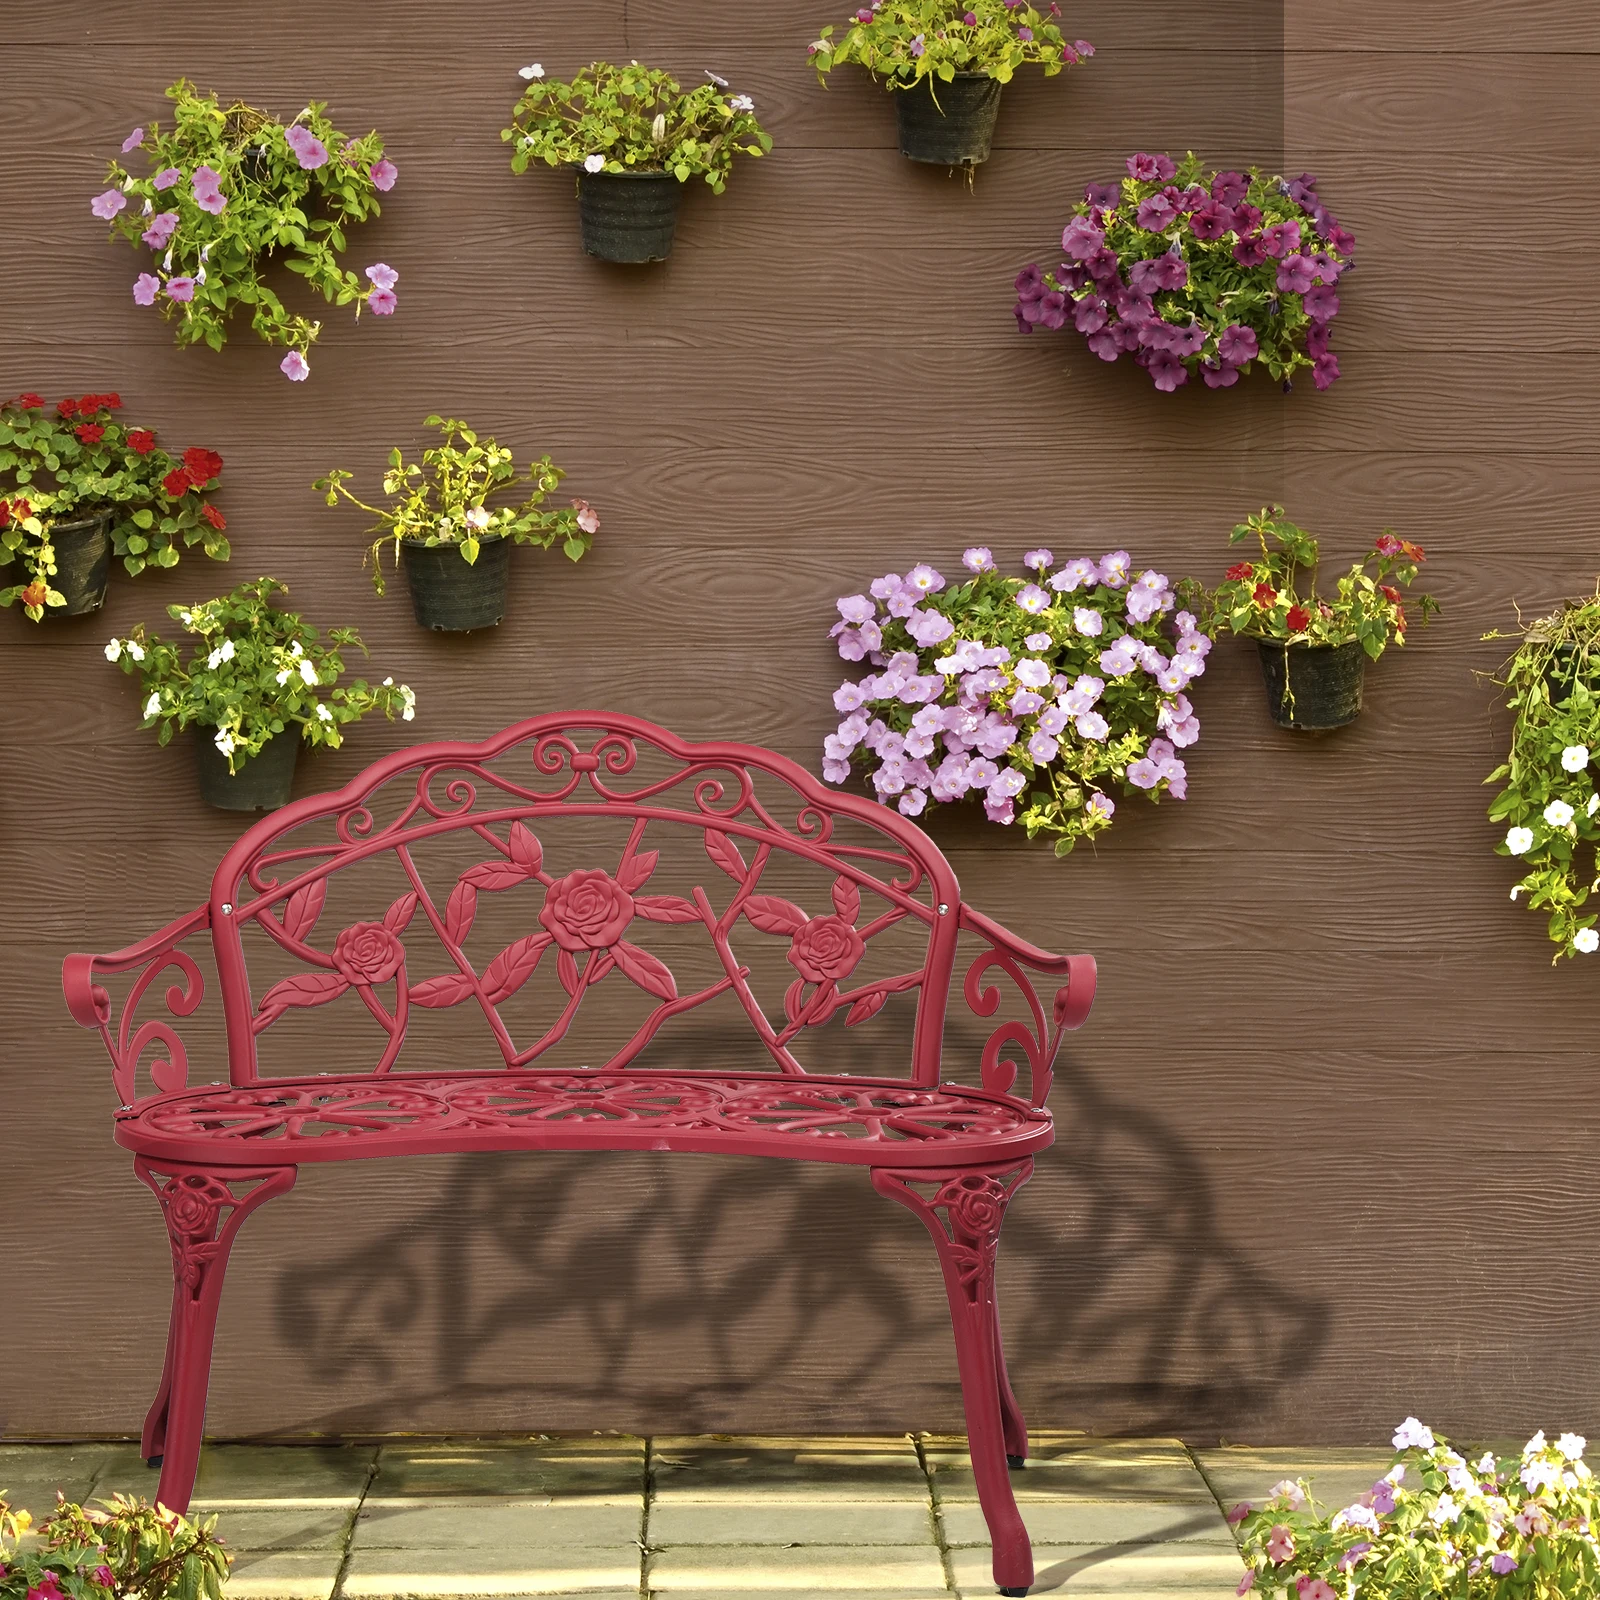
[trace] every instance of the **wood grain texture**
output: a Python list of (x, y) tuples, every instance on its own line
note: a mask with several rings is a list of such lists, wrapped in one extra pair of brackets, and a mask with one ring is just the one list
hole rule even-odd
[[(1444, 616), (1372, 670), (1363, 720), (1329, 740), (1272, 730), (1250, 650), (1221, 644), (1195, 697), (1204, 724), (1186, 805), (1125, 802), (1110, 836), (1063, 863), (957, 808), (928, 819), (973, 901), (1041, 944), (1097, 952), (1102, 996), (1057, 1079), (1060, 1138), (1008, 1225), (1002, 1284), (1018, 1389), (1035, 1425), (1373, 1445), (1409, 1409), (1464, 1435), (1600, 1426), (1596, 1409), (1594, 968), (1550, 965), (1540, 919), (1512, 906), (1482, 783), (1508, 732), (1487, 680), (1505, 648), (1479, 636), (1595, 582), (1593, 215), (1567, 200), (1597, 176), (1587, 120), (1596, 16), (1577, 0), (1075, 5), (1067, 21), (1100, 47), (1085, 71), (1008, 88), (996, 154), (972, 187), (899, 160), (886, 95), (853, 73), (818, 88), (803, 45), (840, 6), (638, 0), (474, 8), (470, 28), (415, 0), (372, 9), (289, 0), (270, 19), (191, 4), (23, 4), (7, 10), (0, 189), (28, 244), (0, 253), (0, 392), (120, 389), (140, 421), (220, 451), (235, 561), (115, 581), (102, 617), (43, 629), (0, 615), (0, 855), (9, 915), (0, 983), (0, 1210), (11, 1221), (11, 1282), (43, 1282), (63, 1238), (96, 1241), (95, 1316), (6, 1317), (7, 1355), (34, 1378), (0, 1396), (0, 1436), (128, 1432), (158, 1373), (169, 1267), (157, 1215), (110, 1144), (106, 1063), (58, 1002), (61, 955), (122, 944), (197, 904), (239, 821), (198, 805), (184, 748), (161, 749), (136, 725), (136, 688), (102, 658), (104, 637), (263, 571), (282, 577), (313, 621), (360, 626), (375, 670), (419, 689), (416, 724), (369, 722), (302, 766), (297, 793), (337, 786), (413, 737), (484, 736), (520, 716), (577, 704), (633, 710), (695, 737), (747, 737), (814, 764), (843, 669), (826, 640), (835, 597), (924, 558), (953, 570), (964, 544), (1133, 553), (1166, 572), (1216, 578), (1236, 519), (1281, 498), (1341, 563), (1389, 525), (1424, 543)], [(959, 1426), (959, 1400), (934, 1261), (914, 1226), (849, 1172), (737, 1160), (557, 1156), (358, 1164), (313, 1172), (245, 1231), (225, 1299), (209, 1417), (219, 1434), (587, 1428), (782, 1430)], [(1335, 338), (1347, 377), (1332, 390), (1155, 393), (1139, 372), (1094, 362), (1074, 336), (1019, 338), (1009, 315), (1016, 269), (1050, 256), (1074, 196), (1137, 148), (1196, 149), (1215, 161), (1310, 169), (1362, 243)], [(140, 263), (87, 214), (107, 156), (177, 72), (285, 108), (326, 97), (343, 127), (382, 129), (402, 179), (350, 256), (400, 269), (400, 313), (386, 323), (328, 318), (307, 385), (288, 385), (242, 330), (222, 355), (178, 350), (127, 294)], [(638, 274), (585, 260), (563, 178), (510, 175), (498, 136), (526, 60), (557, 70), (619, 53), (727, 75), (756, 98), (779, 146), (717, 196), (690, 194), (672, 262)], [(507, 621), (488, 638), (422, 635), (398, 589), (379, 601), (361, 569), (362, 517), (324, 509), (308, 484), (336, 463), (370, 484), (432, 409), (466, 416), (527, 455), (549, 450), (604, 521), (582, 565), (519, 553)], [(1460, 266), (1484, 210), (1564, 219), (1505, 278)], [(364, 1048), (363, 1020), (340, 1003), (287, 1047), (309, 1071)], [(866, 1071), (904, 1047), (886, 1034), (828, 1036), (838, 1064)], [(724, 1059), (726, 1032), (684, 1030), (668, 1060)], [(969, 1080), (981, 1036), (953, 1020), (946, 1070)], [(466, 1034), (437, 1046), (446, 1065), (480, 1059)]]

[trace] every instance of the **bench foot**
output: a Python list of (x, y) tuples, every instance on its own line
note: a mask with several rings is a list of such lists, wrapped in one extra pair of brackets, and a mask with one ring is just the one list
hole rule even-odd
[(147, 1468), (154, 1469), (160, 1468), (163, 1464), (164, 1458), (164, 1454), (156, 1454), (146, 1458), (146, 1464)]
[(1027, 1459), (1026, 1455), (1021, 1454), (1007, 1453), (1007, 1462), (1008, 1468), (1015, 1469), (1020, 1469), (1025, 1467)]
[(1009, 1201), (1031, 1175), (1033, 1162), (1028, 1159), (992, 1167), (898, 1170), (876, 1168), (870, 1173), (874, 1188), (908, 1207), (922, 1219), (937, 1249), (950, 1307), (974, 1481), (991, 1540), (994, 1580), (1003, 1594), (1025, 1595), (1034, 1579), (1031, 1544), (1014, 1499), (1007, 1460), (1027, 1444), (1004, 1371), (995, 1298), (995, 1263), (1001, 1224)]

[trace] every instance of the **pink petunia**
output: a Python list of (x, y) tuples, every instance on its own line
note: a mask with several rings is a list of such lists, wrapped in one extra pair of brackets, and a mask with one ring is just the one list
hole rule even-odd
[(328, 159), (326, 147), (307, 129), (296, 125), (287, 129), (286, 140), (302, 169), (314, 170), (324, 165)]
[(188, 276), (169, 278), (166, 285), (166, 292), (173, 301), (188, 302), (192, 300), (195, 286), (195, 278)]
[(371, 265), (365, 270), (365, 274), (378, 290), (393, 290), (398, 280), (398, 272), (382, 262)]
[(145, 132), (144, 127), (140, 126), (134, 129), (123, 143), (121, 149), (123, 153), (129, 153), (140, 146), (144, 140)]
[(111, 220), (127, 206), (127, 198), (119, 189), (109, 189), (94, 197), (91, 203), (91, 211), (95, 216), (104, 220)]
[(308, 360), (301, 352), (291, 350), (280, 363), (280, 370), (292, 381), (305, 381), (310, 371)]
[(397, 297), (391, 289), (375, 288), (367, 296), (367, 308), (375, 315), (391, 315), (397, 307)]
[(141, 235), (141, 239), (154, 250), (164, 250), (178, 228), (179, 218), (177, 212), (160, 212), (152, 217), (147, 228)]
[[(1271, 1530), (1265, 1549), (1273, 1562), (1280, 1565), (1290, 1560), (1294, 1555), (1295, 1543), (1292, 1532), (1286, 1525), (1276, 1524)], [(1127, 768), (1129, 780), (1142, 788), (1151, 788), (1159, 781), (1160, 773), (1154, 763), (1146, 759), (1140, 759)]]
[(153, 180), (153, 187), (158, 191), (165, 191), (175, 186), (182, 178), (181, 168), (169, 167), (156, 174)]
[(134, 302), (141, 306), (149, 306), (154, 304), (161, 286), (159, 278), (149, 273), (141, 273), (134, 283), (132, 291)]
[(370, 168), (369, 174), (376, 188), (384, 192), (391, 190), (398, 175), (398, 169), (386, 158), (382, 158)]

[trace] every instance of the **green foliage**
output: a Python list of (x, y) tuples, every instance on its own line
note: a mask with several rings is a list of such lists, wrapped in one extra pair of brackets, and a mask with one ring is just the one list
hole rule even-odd
[[(548, 550), (559, 541), (567, 557), (575, 562), (588, 552), (600, 519), (588, 502), (576, 498), (569, 507), (542, 509), (544, 501), (565, 476), (546, 455), (533, 462), (524, 476), (517, 473), (512, 452), (456, 419), (432, 415), (424, 425), (440, 430), (444, 442), (425, 449), (420, 462), (406, 463), (399, 448), (392, 449), (381, 486), (394, 501), (387, 509), (372, 506), (354, 496), (346, 486), (354, 474), (335, 468), (311, 486), (325, 493), (327, 505), (336, 506), (341, 496), (378, 519), (373, 530), (378, 535), (371, 548), (376, 591), (384, 593), (381, 560), (382, 545), (392, 541), (397, 564), (402, 540), (433, 546), (453, 543), (469, 564), (475, 563), (484, 540), (506, 537)], [(525, 485), (533, 491), (519, 504), (489, 507), (490, 497)]]
[(834, 66), (855, 62), (876, 76), (888, 75), (891, 88), (906, 88), (932, 77), (949, 83), (957, 73), (981, 73), (1005, 84), (1020, 66), (1037, 64), (1049, 77), (1095, 52), (1085, 40), (1068, 43), (1053, 19), (1061, 13), (1055, 4), (1042, 11), (1030, 3), (1012, 5), (1003, 0), (885, 0), (859, 9), (841, 37), (834, 41), (834, 25), (824, 26), (808, 52), (821, 80)]
[(26, 1511), (17, 1511), (0, 1495), (0, 1600), (164, 1600), (220, 1600), (232, 1558), (215, 1534), (216, 1516), (191, 1520), (143, 1501), (116, 1494), (101, 1507), (85, 1507), (62, 1500), (24, 1546), (34, 1521)]
[(513, 126), (502, 131), (502, 140), (513, 143), (512, 170), (522, 173), (535, 158), (551, 166), (580, 164), (588, 170), (670, 172), (681, 182), (701, 175), (714, 191), (721, 194), (737, 153), (758, 157), (772, 150), (772, 138), (760, 128), (748, 96), (729, 96), (719, 80), (685, 92), (668, 73), (633, 62), (624, 67), (598, 62), (578, 72), (570, 83), (544, 79), (540, 67), (513, 112)]
[[(1267, 507), (1232, 530), (1230, 544), (1256, 537), (1260, 559), (1236, 564), (1205, 600), (1210, 631), (1320, 646), (1336, 646), (1359, 641), (1370, 658), (1376, 661), (1391, 642), (1403, 645), (1408, 621), (1399, 587), (1410, 587), (1425, 556), (1421, 548), (1385, 529), (1367, 555), (1338, 580), (1331, 600), (1317, 594), (1318, 540), (1288, 520), (1282, 507)], [(1423, 624), (1440, 608), (1430, 595), (1417, 597)]]
[(1504, 785), (1488, 809), (1490, 819), (1510, 825), (1496, 852), (1517, 859), (1526, 872), (1509, 896), (1514, 901), (1526, 893), (1529, 908), (1549, 912), (1548, 933), (1559, 949), (1555, 957), (1594, 953), (1600, 945), (1596, 915), (1584, 910), (1600, 881), (1600, 797), (1596, 790), (1591, 754), (1600, 743), (1600, 592), (1591, 598), (1565, 605), (1560, 611), (1529, 626), (1499, 679), (1514, 719), (1509, 757), (1484, 781)]
[(1263, 1507), (1236, 1507), (1243, 1557), (1250, 1571), (1240, 1589), (1274, 1600), (1582, 1600), (1600, 1594), (1600, 1544), (1594, 1527), (1600, 1508), (1595, 1478), (1581, 1457), (1587, 1441), (1568, 1433), (1552, 1444), (1538, 1432), (1517, 1457), (1485, 1454), (1472, 1463), (1412, 1418), (1396, 1433), (1397, 1465), (1356, 1502), (1329, 1515), (1312, 1500), (1305, 1480), (1281, 1482)]
[(307, 743), (337, 748), (343, 741), (343, 727), (375, 709), (409, 722), (414, 715), (415, 693), (387, 677), (380, 686), (358, 679), (341, 686), (344, 647), (365, 649), (355, 629), (331, 628), (326, 645), (299, 614), (276, 609), (271, 598), (287, 589), (270, 577), (244, 583), (227, 596), (190, 607), (173, 605), (167, 611), (195, 640), (186, 663), (178, 646), (148, 635), (141, 623), (125, 641), (114, 637), (106, 647), (107, 658), (142, 680), (144, 726), (158, 728), (159, 743), (166, 745), (174, 732), (192, 724), (216, 730), (216, 746), (229, 760), (230, 773), (293, 723)]
[(110, 512), (113, 548), (134, 576), (147, 565), (176, 566), (181, 546), (200, 545), (208, 556), (225, 561), (230, 553), (223, 518), (205, 499), (220, 475), (221, 458), (208, 450), (193, 448), (177, 459), (155, 445), (153, 431), (129, 426), (112, 415), (123, 406), (117, 393), (63, 399), (52, 411), (37, 394), (27, 393), (0, 405), (0, 564), (21, 561), (28, 581), (0, 590), (0, 606), (22, 599), (27, 616), (39, 621), (46, 606), (65, 605), (65, 599), (48, 581), (57, 572), (51, 530), (54, 525)]
[[(215, 94), (203, 95), (185, 78), (166, 90), (175, 114), (169, 131), (153, 123), (138, 148), (149, 157), (150, 173), (136, 178), (116, 159), (108, 165), (108, 181), (132, 202), (111, 221), (111, 228), (138, 248), (154, 214), (175, 212), (179, 221), (168, 245), (152, 246), (162, 278), (195, 278), (194, 299), (183, 303), (164, 294), (156, 301), (180, 345), (204, 343), (219, 351), (225, 342), (227, 321), (238, 306), (251, 307), (252, 328), (266, 343), (304, 353), (317, 338), (321, 324), (287, 310), (261, 274), (276, 257), (331, 304), (355, 306), (358, 318), (370, 286), (340, 266), (337, 255), (346, 248), (345, 228), (379, 214), (378, 188), (371, 171), (383, 158), (383, 143), (375, 132), (350, 140), (324, 115), (325, 103), (314, 101), (287, 124), (240, 101), (221, 107)], [(290, 128), (306, 129), (327, 151), (327, 159), (313, 170), (303, 166), (288, 141)], [(199, 203), (192, 180), (200, 167), (216, 172), (226, 204), (216, 215)], [(155, 177), (176, 168), (177, 182), (158, 189)]]

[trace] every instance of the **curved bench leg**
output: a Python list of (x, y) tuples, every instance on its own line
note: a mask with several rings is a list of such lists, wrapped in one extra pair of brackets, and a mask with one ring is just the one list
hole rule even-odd
[(1028, 1437), (1025, 1421), (1010, 1384), (1004, 1355), (1003, 1336), (996, 1302), (993, 1326), (995, 1357), (999, 1380), (999, 1395), (1002, 1415), (1005, 1450), (1009, 1467), (1022, 1467), (1028, 1455)]
[(1032, 1159), (1001, 1166), (939, 1170), (872, 1169), (873, 1187), (908, 1207), (923, 1220), (937, 1248), (951, 1312), (972, 1466), (979, 1500), (991, 1538), (995, 1583), (1007, 1594), (1024, 1595), (1034, 1576), (1030, 1541), (1016, 1505), (1007, 1468), (1008, 1436), (1002, 1385), (1009, 1394), (1000, 1357), (995, 1292), (995, 1258), (1006, 1204), (1032, 1173)]
[(294, 1167), (259, 1168), (209, 1167), (149, 1161), (143, 1155), (135, 1158), (135, 1172), (157, 1197), (167, 1225), (174, 1266), (174, 1300), (161, 1390), (146, 1422), (145, 1457), (162, 1456), (157, 1501), (180, 1513), (187, 1511), (198, 1464), (214, 1333), (226, 1265), (234, 1239), (246, 1216), (268, 1198), (292, 1188), (297, 1174)]

